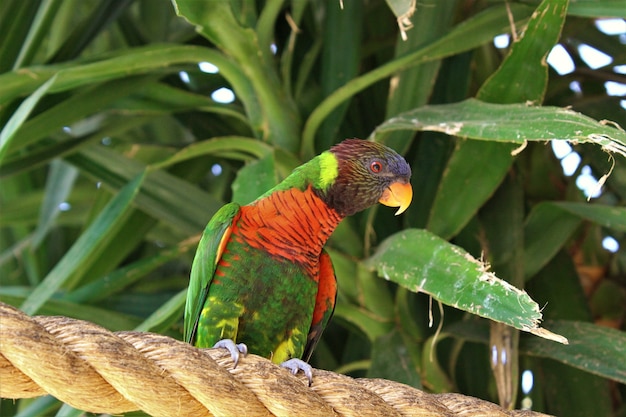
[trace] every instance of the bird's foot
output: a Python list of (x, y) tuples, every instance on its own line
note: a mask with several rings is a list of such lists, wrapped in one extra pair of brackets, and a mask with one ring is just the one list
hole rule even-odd
[(212, 348), (224, 348), (228, 350), (234, 363), (234, 369), (237, 365), (239, 360), (240, 353), (246, 356), (248, 352), (247, 346), (243, 343), (235, 344), (234, 340), (228, 339), (222, 339), (215, 344)]
[(312, 367), (307, 363), (300, 359), (293, 358), (283, 362), (280, 366), (288, 369), (293, 375), (297, 374), (299, 370), (303, 371), (309, 382), (309, 386), (311, 386), (313, 377), (312, 372)]

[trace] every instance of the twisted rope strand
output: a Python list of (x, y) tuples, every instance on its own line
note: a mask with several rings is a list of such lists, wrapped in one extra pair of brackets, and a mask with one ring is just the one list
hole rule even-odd
[(89, 322), (62, 317), (29, 316), (6, 304), (0, 302), (0, 398), (29, 398), (50, 394), (73, 407), (93, 413), (119, 414), (140, 409), (153, 416), (173, 417), (180, 416), (339, 416), (343, 417), (388, 416), (543, 416), (535, 412), (505, 410), (489, 402), (457, 394), (429, 394), (396, 382), (378, 379), (356, 379), (322, 370), (314, 370), (313, 384), (309, 389), (306, 377), (293, 375), (266, 359), (251, 354), (242, 359), (234, 370), (230, 356), (224, 349), (199, 349), (165, 336), (150, 333), (128, 332), (112, 332)]

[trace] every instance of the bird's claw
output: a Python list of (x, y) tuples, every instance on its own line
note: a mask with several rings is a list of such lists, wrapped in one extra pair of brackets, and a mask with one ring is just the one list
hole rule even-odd
[(228, 339), (222, 339), (215, 344), (212, 348), (224, 348), (228, 350), (234, 363), (234, 367), (235, 369), (238, 363), (240, 353), (246, 356), (248, 352), (247, 346), (243, 343), (235, 344), (234, 340)]
[(300, 359), (293, 358), (283, 362), (280, 366), (288, 369), (293, 375), (297, 374), (299, 370), (303, 371), (308, 380), (310, 386), (312, 385), (312, 381), (313, 377), (312, 372), (312, 367), (307, 363)]

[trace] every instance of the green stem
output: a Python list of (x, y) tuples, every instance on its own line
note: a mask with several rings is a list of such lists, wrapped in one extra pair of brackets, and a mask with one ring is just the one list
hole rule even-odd
[(271, 54), (263, 51), (266, 46), (259, 41), (269, 42), (266, 26), (274, 19), (281, 1), (277, 0), (270, 2), (269, 11), (263, 12), (259, 23), (263, 32), (263, 38), (259, 40), (259, 34), (249, 27), (243, 27), (233, 14), (230, 4), (224, 1), (203, 3), (192, 0), (176, 0), (177, 12), (198, 27), (199, 32), (216, 45), (227, 55), (231, 57), (247, 78), (254, 89), (244, 96), (239, 97), (245, 104), (255, 135), (261, 139), (275, 144), (292, 152), (297, 152), (299, 144), (300, 119), (295, 105), (282, 88)]

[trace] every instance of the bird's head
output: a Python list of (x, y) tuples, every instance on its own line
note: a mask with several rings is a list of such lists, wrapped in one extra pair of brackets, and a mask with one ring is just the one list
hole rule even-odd
[[(399, 207), (396, 216), (407, 209), (412, 199), (412, 189), (410, 183), (411, 170), (404, 158), (391, 149), (379, 143), (356, 139), (347, 139), (331, 148), (325, 156), (333, 162), (325, 165), (333, 167), (322, 167), (322, 175), (325, 175), (324, 169), (333, 170), (336, 175), (323, 193), (323, 197), (327, 204), (343, 216), (347, 216), (363, 210), (379, 202), (390, 207)], [(335, 157), (331, 159), (329, 154)]]

